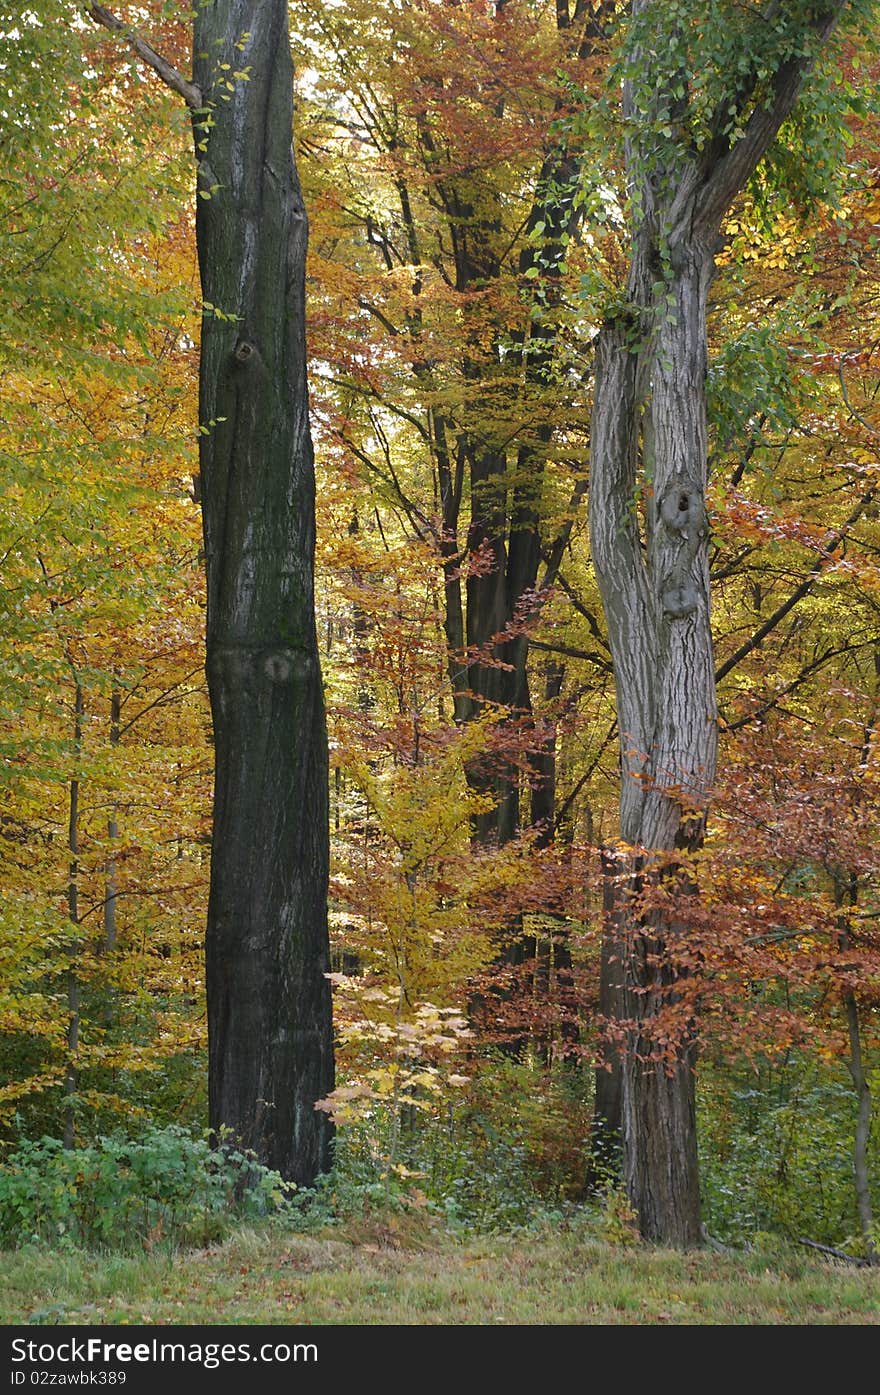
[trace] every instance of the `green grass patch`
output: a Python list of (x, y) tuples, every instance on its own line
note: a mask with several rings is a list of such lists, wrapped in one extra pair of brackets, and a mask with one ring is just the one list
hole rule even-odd
[(880, 1272), (848, 1267), (784, 1245), (734, 1255), (704, 1250), (683, 1255), (638, 1244), (610, 1244), (596, 1237), (595, 1223), (578, 1217), (560, 1227), (508, 1236), (458, 1238), (424, 1217), (395, 1214), (361, 1217), (333, 1230), (304, 1235), (272, 1227), (237, 1230), (221, 1243), (202, 1249), (111, 1254), (71, 1249), (0, 1252), (0, 1322), (7, 1324), (522, 1324), (880, 1324)]

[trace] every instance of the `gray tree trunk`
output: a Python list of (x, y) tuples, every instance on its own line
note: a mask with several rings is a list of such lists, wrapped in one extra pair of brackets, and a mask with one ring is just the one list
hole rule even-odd
[(627, 1030), (619, 1085), (625, 1184), (645, 1237), (686, 1248), (701, 1239), (694, 1100), (695, 1037), (689, 1027), (661, 1053), (655, 1019), (680, 997), (683, 975), (676, 961), (688, 928), (668, 917), (639, 914), (637, 894), (654, 880), (675, 873), (675, 853), (697, 847), (703, 835), (716, 764), (717, 726), (710, 623), (705, 496), (707, 477), (706, 379), (708, 294), (721, 219), (789, 115), (810, 65), (810, 53), (826, 39), (846, 5), (842, 0), (828, 0), (801, 16), (802, 35), (762, 88), (758, 75), (763, 57), (746, 49), (712, 125), (713, 138), (698, 149), (687, 141), (687, 76), (667, 60), (670, 18), (659, 0), (632, 0), (632, 23), (643, 26), (624, 91), (624, 114), (630, 134), (626, 157), (634, 210), (630, 268), (625, 302), (607, 316), (597, 340), (591, 451), (590, 508), (591, 545), (614, 663), (621, 760), (620, 833), (629, 850), (629, 891), (618, 883), (611, 922), (623, 945), (622, 1017)]
[(309, 1184), (329, 1163), (330, 1122), (314, 1103), (332, 1089), (334, 1079), (326, 902), (328, 863), (328, 779), (324, 705), (314, 614), (314, 475), (308, 413), (304, 324), (304, 276), (307, 224), (292, 152), (292, 74), (286, 0), (218, 0), (195, 8), (194, 77), (204, 105), (193, 117), (198, 161), (197, 242), (205, 310), (200, 370), (201, 479), (207, 576), (207, 665), (216, 755), (212, 858), (206, 946), (209, 1048), (209, 1110), (213, 1130), (229, 1129), (264, 1162), (299, 1184)]
[[(715, 767), (717, 737), (706, 547), (705, 311), (710, 258), (689, 251), (680, 258), (675, 285), (676, 313), (663, 317), (647, 351), (650, 380), (641, 355), (630, 350), (632, 326), (615, 320), (603, 328), (598, 348), (590, 503), (592, 549), (613, 653), (621, 744), (621, 837), (630, 846), (660, 855), (698, 841)], [(691, 1044), (685, 1044), (667, 1060), (656, 1060), (650, 1024), (675, 991), (670, 980), (668, 929), (639, 924), (618, 884), (612, 918), (623, 939), (623, 1016), (632, 1023), (620, 1081), (621, 1127), (626, 1185), (646, 1237), (688, 1246), (698, 1242), (700, 1231)], [(637, 465), (640, 452), (652, 453), (654, 493), (646, 508), (644, 555), (637, 516)], [(630, 287), (636, 304), (644, 285), (651, 248), (635, 259)], [(633, 875), (651, 876), (663, 861), (634, 857)]]

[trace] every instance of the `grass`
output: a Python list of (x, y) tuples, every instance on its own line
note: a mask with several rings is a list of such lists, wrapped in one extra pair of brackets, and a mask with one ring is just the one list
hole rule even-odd
[(241, 1229), (224, 1242), (199, 1250), (124, 1255), (31, 1249), (0, 1253), (0, 1321), (4, 1324), (445, 1324), (599, 1324), (603, 1325), (690, 1324), (880, 1324), (880, 1272), (848, 1267), (801, 1250), (772, 1245), (762, 1253), (722, 1254), (707, 1250), (682, 1255), (637, 1244), (610, 1244), (580, 1221), (535, 1233), (460, 1239), (417, 1218), (395, 1215), (348, 1221), (343, 1228), (312, 1235)]

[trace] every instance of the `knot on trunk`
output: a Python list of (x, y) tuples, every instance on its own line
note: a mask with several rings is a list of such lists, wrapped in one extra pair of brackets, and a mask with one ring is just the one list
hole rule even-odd
[(236, 345), (233, 354), (234, 359), (237, 365), (244, 367), (249, 365), (256, 361), (258, 354), (256, 345), (249, 340), (245, 339), (240, 339)]
[(698, 482), (682, 475), (671, 481), (659, 504), (660, 518), (670, 541), (678, 547), (678, 554), (661, 590), (661, 602), (664, 615), (672, 619), (679, 619), (695, 612), (700, 604), (701, 588), (692, 575), (691, 567), (708, 535), (708, 524), (702, 488)]
[(292, 648), (280, 648), (267, 651), (262, 658), (261, 665), (263, 673), (273, 684), (286, 684), (302, 682), (312, 671), (313, 665), (311, 657), (303, 650)]
[(660, 516), (669, 534), (679, 534), (686, 543), (689, 557), (695, 557), (701, 543), (708, 535), (708, 523), (701, 485), (695, 481), (680, 477), (672, 481), (660, 503)]
[(700, 593), (696, 584), (691, 579), (680, 582), (673, 576), (664, 587), (661, 598), (664, 615), (672, 619), (680, 619), (695, 612), (698, 608)]

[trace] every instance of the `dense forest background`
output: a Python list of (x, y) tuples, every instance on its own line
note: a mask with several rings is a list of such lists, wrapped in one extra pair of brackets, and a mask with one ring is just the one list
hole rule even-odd
[[(336, 1187), (417, 1200), (464, 1224), (500, 1228), (598, 1196), (625, 1223), (612, 1153), (597, 1146), (596, 1098), (609, 1083), (620, 1029), (600, 990), (613, 976), (614, 865), (626, 856), (619, 825), (620, 747), (611, 650), (591, 554), (587, 513), (595, 340), (626, 283), (628, 211), (616, 93), (626, 73), (613, 6), (303, 0), (292, 20), (297, 162), (310, 224), (307, 327), (317, 512), (316, 607), (330, 741), (330, 922), (337, 1086), (321, 1105), (336, 1120)], [(4, 381), (0, 422), (0, 739), (4, 758), (0, 815), (0, 1136), (8, 1158), (52, 1160), (110, 1137), (149, 1140), (160, 1161), (207, 1121), (204, 937), (211, 843), (212, 727), (204, 675), (205, 593), (197, 440), (219, 424), (199, 419), (197, 380), (202, 327), (229, 311), (201, 298), (193, 229), (192, 135), (186, 109), (141, 61), (72, 5), (0, 6), (0, 362)], [(704, 1222), (725, 1242), (771, 1231), (872, 1254), (879, 1159), (869, 1114), (880, 1083), (879, 803), (880, 635), (880, 184), (876, 58), (865, 4), (817, 61), (801, 101), (724, 219), (710, 298), (708, 542), (720, 753), (707, 837), (688, 853), (688, 976), (664, 1023), (698, 1022), (697, 1102)], [(710, 110), (728, 56), (725, 3), (686, 5), (702, 67), (689, 75), (694, 119)], [(117, 9), (182, 71), (189, 69), (188, 19), (163, 4)], [(636, 521), (652, 508), (648, 476), (630, 502)], [(230, 94), (250, 77), (245, 64), (225, 76)], [(659, 142), (682, 116), (656, 116)]]

